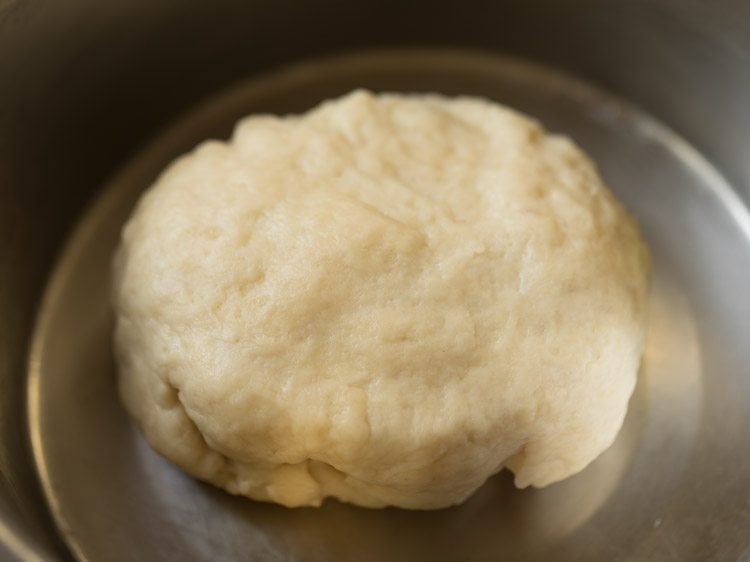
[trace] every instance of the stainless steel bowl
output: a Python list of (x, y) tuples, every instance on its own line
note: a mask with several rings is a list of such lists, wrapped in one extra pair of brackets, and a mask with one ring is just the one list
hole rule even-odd
[[(739, 1), (410, 2), (212, 2), (71, 0), (64, 3), (0, 0), (0, 451), (0, 557), (25, 559), (158, 560), (248, 559), (259, 560), (750, 560), (750, 264), (750, 151), (750, 4)], [(515, 491), (502, 473), (462, 507), (431, 513), (360, 509), (331, 502), (319, 510), (290, 510), (233, 498), (185, 477), (149, 450), (128, 422), (114, 395), (106, 302), (108, 259), (119, 228), (134, 199), (166, 161), (207, 135), (223, 136), (233, 119), (249, 111), (295, 111), (353, 87), (482, 94), (539, 116), (550, 128), (570, 134), (595, 156), (607, 181), (639, 219), (656, 258), (648, 351), (626, 425), (614, 446), (581, 475), (541, 491)]]

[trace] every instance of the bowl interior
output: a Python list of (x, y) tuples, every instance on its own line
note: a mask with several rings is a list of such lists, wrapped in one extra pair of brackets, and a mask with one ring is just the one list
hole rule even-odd
[[(732, 519), (745, 504), (741, 482), (730, 481), (706, 490), (706, 482), (719, 482), (730, 466), (750, 466), (750, 448), (740, 450), (750, 407), (750, 379), (741, 376), (750, 354), (741, 337), (750, 333), (750, 310), (745, 281), (750, 271), (750, 218), (732, 190), (695, 150), (657, 121), (611, 95), (555, 71), (518, 60), (473, 52), (410, 50), (366, 52), (308, 62), (242, 83), (202, 105), (174, 125), (113, 178), (81, 222), (62, 255), (46, 293), (33, 341), (29, 377), (29, 420), (35, 461), (58, 527), (74, 553), (84, 559), (133, 560), (462, 560), (685, 559), (711, 548), (693, 529), (705, 524), (704, 512)], [(543, 490), (515, 490), (506, 472), (495, 476), (462, 506), (440, 511), (367, 510), (329, 501), (322, 508), (291, 510), (230, 496), (191, 479), (149, 449), (118, 403), (111, 350), (110, 261), (122, 226), (136, 199), (168, 162), (207, 137), (226, 138), (237, 119), (251, 112), (294, 113), (359, 86), (381, 91), (424, 91), (485, 96), (539, 118), (548, 129), (568, 135), (594, 157), (606, 182), (640, 222), (653, 254), (654, 272), (647, 348), (640, 378), (624, 428), (613, 446), (581, 474)], [(723, 552), (740, 557), (743, 545), (731, 546)]]

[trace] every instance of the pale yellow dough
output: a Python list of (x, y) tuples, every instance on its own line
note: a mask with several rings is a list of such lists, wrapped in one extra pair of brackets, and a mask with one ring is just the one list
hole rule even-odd
[(621, 426), (635, 382), (644, 340), (648, 255), (634, 222), (604, 186), (590, 160), (568, 138), (547, 134), (536, 122), (500, 105), (479, 99), (418, 95), (377, 95), (359, 90), (297, 117), (253, 116), (240, 121), (230, 142), (206, 142), (171, 165), (144, 196), (126, 226), (115, 262), (116, 343), (122, 399), (153, 448), (193, 475), (234, 493), (291, 506), (319, 505), (327, 495), (360, 505), (431, 509), (459, 503), (504, 466), (514, 471), (516, 486), (545, 486), (580, 471), (611, 444)]

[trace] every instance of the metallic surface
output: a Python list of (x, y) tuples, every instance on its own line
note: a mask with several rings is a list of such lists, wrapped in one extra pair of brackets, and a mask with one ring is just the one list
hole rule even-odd
[[(744, 298), (750, 263), (750, 216), (732, 190), (695, 150), (666, 128), (621, 101), (557, 73), (516, 60), (474, 53), (430, 50), (363, 53), (304, 64), (247, 82), (204, 104), (149, 147), (114, 178), (80, 224), (58, 264), (41, 309), (31, 352), (29, 380), (29, 419), (34, 456), (56, 521), (75, 556), (87, 560), (233, 560), (245, 557), (262, 560), (446, 560), (487, 559), (520, 560), (703, 560), (720, 555), (732, 560), (747, 554), (750, 538), (735, 530), (750, 527), (747, 491), (750, 453), (744, 428), (750, 426), (750, 379), (737, 375), (750, 361), (750, 349), (743, 349), (743, 335), (750, 333), (750, 302)], [(515, 491), (506, 473), (494, 478), (463, 506), (436, 512), (361, 509), (329, 501), (322, 509), (290, 510), (231, 497), (191, 479), (152, 452), (127, 418), (117, 400), (110, 345), (111, 317), (108, 304), (110, 261), (123, 222), (138, 195), (171, 159), (206, 137), (225, 136), (234, 121), (247, 113), (299, 111), (359, 86), (380, 90), (430, 91), (484, 95), (539, 117), (549, 128), (569, 134), (594, 156), (609, 184), (640, 221), (654, 255), (654, 281), (648, 342), (640, 381), (626, 425), (615, 445), (584, 473), (544, 490)], [(716, 399), (717, 384), (737, 398)], [(717, 534), (723, 537), (722, 545), (709, 542)]]
[[(713, 163), (746, 202), (750, 197), (750, 110), (750, 4), (743, 0), (456, 0), (400, 2), (381, 0), (295, 2), (290, 0), (131, 0), (127, 2), (0, 0), (0, 558), (65, 558), (65, 547), (57, 540), (32, 468), (24, 423), (25, 364), (35, 311), (55, 254), (86, 203), (116, 169), (162, 126), (198, 101), (236, 81), (301, 57), (374, 45), (454, 45), (519, 55), (554, 65), (598, 84), (641, 106), (677, 131)], [(694, 559), (750, 559), (750, 552), (737, 550), (748, 535), (747, 451), (750, 447), (747, 419), (749, 368), (741, 339), (750, 337), (740, 319), (746, 311), (746, 297), (695, 313), (703, 354), (703, 411), (699, 436), (724, 452), (709, 449), (691, 461), (707, 468), (706, 477), (696, 484), (703, 493), (681, 500), (680, 531), (652, 538), (639, 559), (669, 559), (659, 553), (694, 546)], [(708, 246), (717, 254), (744, 264), (731, 245), (717, 244), (727, 226), (712, 210), (693, 210), (714, 220), (705, 231), (693, 233), (695, 252)], [(735, 293), (738, 280), (717, 269), (704, 271), (715, 279), (717, 298)], [(593, 527), (582, 539), (606, 545), (610, 538)], [(712, 492), (718, 481), (739, 491), (730, 497)], [(716, 322), (716, 313), (733, 322)]]

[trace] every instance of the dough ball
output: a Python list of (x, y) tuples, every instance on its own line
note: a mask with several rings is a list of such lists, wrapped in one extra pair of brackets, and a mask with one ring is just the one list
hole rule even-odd
[(606, 189), (589, 159), (567, 138), (546, 133), (536, 122), (500, 105), (479, 99), (418, 95), (377, 95), (360, 90), (295, 117), (254, 116), (241, 120), (229, 142), (207, 141), (172, 164), (142, 198), (124, 230), (115, 265), (116, 346), (122, 399), (154, 449), (193, 475), (236, 494), (290, 506), (316, 506), (327, 496), (367, 507), (439, 508), (462, 502), (490, 476), (508, 466), (518, 487), (547, 485), (580, 471), (612, 443), (621, 425), (635, 382), (644, 340), (648, 256), (634, 222)]

